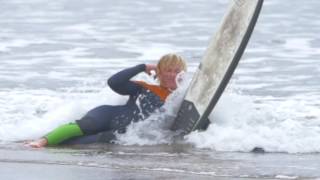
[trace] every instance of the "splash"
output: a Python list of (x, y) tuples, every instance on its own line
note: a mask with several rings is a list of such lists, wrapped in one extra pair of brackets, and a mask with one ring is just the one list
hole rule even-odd
[(212, 122), (207, 131), (201, 132), (194, 132), (186, 137), (186, 141), (193, 144), (197, 147), (202, 148), (209, 148), (218, 151), (236, 151), (249, 152), (256, 147), (262, 148), (268, 152), (308, 153), (320, 152), (320, 145), (317, 143), (320, 139), (320, 114), (318, 110), (319, 107), (306, 101), (304, 97), (293, 97), (288, 100), (281, 100), (271, 97), (259, 97), (235, 94), (229, 92), (222, 97), (214, 111), (209, 117)]
[(65, 90), (60, 90), (58, 91), (42, 89), (37, 90), (17, 89), (11, 89), (7, 91), (1, 91), (0, 94), (2, 98), (0, 99), (1, 103), (0, 114), (2, 118), (0, 121), (1, 122), (0, 131), (0, 141), (18, 141), (39, 138), (58, 126), (78, 119), (84, 115), (87, 111), (99, 105), (106, 103), (106, 100), (110, 104), (121, 104), (126, 101), (126, 97), (119, 96), (113, 92), (107, 87), (92, 87), (92, 85), (88, 85)]
[(132, 123), (128, 126), (127, 132), (124, 134), (118, 134), (117, 136), (119, 140), (118, 143), (125, 145), (143, 145), (166, 144), (171, 144), (173, 141), (173, 136), (176, 134), (170, 130), (169, 130), (178, 111), (181, 103), (183, 99), (188, 86), (191, 80), (191, 74), (182, 73), (177, 76), (177, 82), (178, 88), (172, 93), (168, 97), (163, 107), (149, 117), (143, 121)]

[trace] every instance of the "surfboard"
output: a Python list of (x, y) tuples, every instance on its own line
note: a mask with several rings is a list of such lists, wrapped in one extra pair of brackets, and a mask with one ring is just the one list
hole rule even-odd
[(192, 79), (180, 108), (171, 128), (171, 130), (176, 131), (181, 135), (185, 135), (197, 129), (205, 129), (209, 122), (208, 117), (217, 103), (229, 81), (245, 49), (253, 30), (261, 10), (263, 4), (263, 0), (232, 0), (226, 13), (217, 31), (211, 40), (207, 49), (195, 74)]

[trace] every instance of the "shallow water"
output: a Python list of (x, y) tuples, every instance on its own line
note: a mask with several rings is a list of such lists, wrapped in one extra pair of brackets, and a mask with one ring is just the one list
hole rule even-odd
[[(155, 63), (160, 56), (169, 52), (176, 52), (183, 55), (188, 61), (189, 70), (187, 74), (187, 81), (191, 78), (205, 50), (210, 38), (219, 24), (227, 6), (226, 1), (192, 0), (187, 3), (181, 0), (162, 0), (155, 2), (143, 0), (134, 1), (122, 0), (116, 2), (97, 0), (87, 1), (59, 0), (55, 1), (41, 0), (12, 0), (1, 2), (0, 13), (0, 118), (0, 141), (8, 143), (13, 141), (37, 138), (59, 125), (79, 118), (90, 109), (100, 104), (120, 104), (126, 102), (126, 97), (118, 96), (107, 87), (106, 81), (109, 76), (121, 69), (141, 63)], [(192, 154), (200, 159), (207, 154), (218, 155), (227, 158), (229, 153), (242, 152), (249, 152), (255, 147), (260, 147), (271, 153), (271, 159), (317, 158), (320, 151), (320, 115), (319, 111), (320, 67), (318, 60), (320, 56), (320, 40), (318, 36), (320, 25), (318, 9), (320, 4), (317, 0), (302, 2), (297, 0), (285, 1), (268, 0), (264, 4), (262, 12), (246, 51), (227, 88), (210, 118), (213, 123), (206, 132), (195, 132), (187, 136), (184, 143), (193, 145)], [(172, 102), (180, 97), (178, 92), (166, 106), (168, 113), (156, 116), (151, 123), (146, 122), (131, 126), (128, 135), (122, 137), (119, 143), (124, 148), (132, 148), (140, 151), (147, 146), (156, 147), (173, 143), (170, 134), (161, 120), (168, 115), (174, 114), (177, 108)], [(320, 177), (319, 175), (300, 169), (297, 173), (304, 177)], [(250, 163), (253, 155), (244, 153), (243, 163)], [(152, 78), (142, 74), (136, 77), (153, 83)], [(180, 88), (181, 93), (185, 90), (186, 85)], [(278, 155), (277, 152), (292, 153)], [(295, 174), (287, 171), (284, 175)], [(167, 169), (173, 165), (169, 161)], [(191, 169), (197, 167), (190, 164)], [(148, 127), (148, 131), (142, 130)]]
[[(319, 168), (319, 160), (320, 156), (316, 154), (295, 154), (273, 153), (262, 154), (258, 153), (222, 152), (216, 152), (206, 149), (198, 149), (186, 144), (164, 145), (142, 146), (104, 145), (91, 145), (40, 149), (36, 150), (28, 148), (16, 144), (6, 145), (0, 145), (0, 153), (5, 156), (0, 158), (0, 167), (1, 177), (9, 179), (39, 179), (39, 168), (46, 173), (46, 178), (51, 179), (63, 178), (74, 179), (181, 179), (313, 179), (320, 177)], [(20, 173), (12, 173), (13, 168)]]

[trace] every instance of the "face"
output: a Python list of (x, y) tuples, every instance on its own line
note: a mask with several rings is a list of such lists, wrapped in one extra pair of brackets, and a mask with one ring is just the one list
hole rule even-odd
[(177, 88), (176, 79), (177, 75), (182, 71), (181, 67), (175, 66), (173, 67), (169, 67), (165, 69), (162, 69), (158, 74), (158, 75), (160, 82), (160, 86), (164, 87), (171, 90), (175, 90)]

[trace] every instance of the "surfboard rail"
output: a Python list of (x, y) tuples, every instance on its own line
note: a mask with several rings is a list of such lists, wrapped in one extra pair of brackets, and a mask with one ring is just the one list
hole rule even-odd
[(224, 17), (219, 29), (215, 34), (211, 40), (204, 56), (191, 82), (171, 129), (178, 132), (183, 135), (187, 134), (197, 129), (205, 129), (208, 124), (208, 117), (217, 103), (228, 83), (241, 58), (248, 43), (257, 21), (263, 5), (263, 0), (233, 0), (230, 5), (228, 10)]

